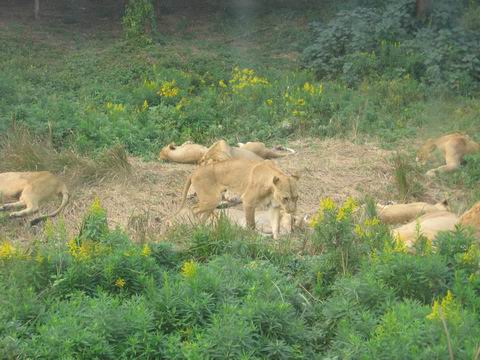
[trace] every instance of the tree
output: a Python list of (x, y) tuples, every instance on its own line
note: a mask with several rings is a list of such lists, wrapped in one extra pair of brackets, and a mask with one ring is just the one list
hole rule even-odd
[(34, 16), (35, 20), (39, 19), (40, 11), (40, 0), (34, 0)]
[(416, 0), (416, 14), (417, 18), (422, 18), (429, 15), (431, 13), (432, 9), (432, 1), (434, 0)]

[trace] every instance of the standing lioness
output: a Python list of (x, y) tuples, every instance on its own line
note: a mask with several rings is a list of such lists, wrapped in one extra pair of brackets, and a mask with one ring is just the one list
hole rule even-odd
[(67, 205), (69, 198), (67, 187), (58, 177), (47, 171), (42, 171), (38, 172), (14, 172), (0, 173), (0, 194), (2, 198), (19, 199), (14, 203), (0, 204), (0, 211), (16, 209), (24, 207), (26, 209), (10, 213), (9, 217), (23, 217), (38, 212), (40, 203), (56, 195), (62, 194), (62, 202), (59, 208), (50, 214), (38, 217), (32, 220), (31, 223), (33, 225), (49, 217), (54, 217)]
[(207, 165), (196, 169), (187, 181), (184, 188), (181, 207), (185, 205), (186, 195), (191, 185), (195, 186), (199, 202), (194, 208), (194, 215), (208, 217), (213, 212), (221, 200), (223, 191), (229, 190), (241, 196), (245, 213), (246, 223), (249, 228), (255, 229), (255, 208), (263, 204), (269, 206), (273, 237), (278, 238), (281, 215), (280, 210), (282, 209), (289, 214), (295, 214), (298, 197), (297, 188), (297, 175), (288, 175), (275, 166), (273, 162), (268, 160), (262, 161), (239, 159), (233, 159)]

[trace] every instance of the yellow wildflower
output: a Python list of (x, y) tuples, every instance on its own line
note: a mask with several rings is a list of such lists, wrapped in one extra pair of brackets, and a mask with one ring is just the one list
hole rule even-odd
[(350, 212), (352, 212), (357, 209), (358, 205), (356, 201), (351, 197), (348, 197), (346, 201), (344, 203), (342, 207), (349, 211)]
[(306, 105), (305, 104), (305, 100), (303, 99), (298, 99), (297, 101), (297, 105), (302, 106)]
[(249, 87), (254, 87), (258, 85), (269, 85), (268, 80), (262, 77), (255, 75), (255, 71), (252, 69), (245, 69), (241, 70), (237, 67), (234, 67), (232, 74), (232, 78), (229, 82), (232, 86), (234, 92), (239, 92), (237, 91)]
[(152, 251), (148, 244), (145, 244), (143, 247), (142, 251), (142, 255), (146, 257), (150, 256), (152, 252)]
[(368, 227), (372, 227), (380, 224), (380, 220), (376, 217), (372, 217), (374, 218), (369, 218), (365, 220), (364, 225)]
[(180, 89), (177, 87), (175, 79), (171, 81), (168, 81), (163, 83), (158, 92), (159, 95), (165, 97), (176, 97), (179, 93)]
[(90, 208), (90, 213), (96, 215), (103, 214), (105, 211), (102, 206), (99, 198), (97, 197), (96, 196)]
[(224, 80), (223, 79), (219, 81), (219, 86), (223, 88), (226, 88), (227, 86)]
[(349, 211), (346, 208), (342, 207), (341, 207), (338, 212), (336, 218), (337, 221), (341, 221), (345, 218), (346, 214)]
[(148, 101), (145, 99), (142, 106), (142, 111), (144, 111), (148, 110), (149, 106)]
[(196, 275), (198, 266), (197, 265), (194, 260), (191, 260), (184, 263), (181, 270), (182, 275), (186, 278), (191, 278), (195, 276)]
[(118, 278), (115, 282), (115, 286), (117, 286), (119, 288), (123, 288), (126, 284), (126, 283), (125, 279), (121, 278)]
[(361, 225), (357, 224), (356, 223), (354, 230), (354, 231), (358, 236), (363, 237), (366, 235), (364, 230), (363, 229)]
[(332, 210), (336, 208), (336, 205), (332, 198), (329, 197), (323, 198), (320, 203), (320, 209), (325, 210)]
[(303, 87), (304, 91), (310, 93), (310, 94), (314, 94), (315, 92), (315, 87), (311, 84), (309, 82), (305, 82), (307, 83), (304, 83)]
[(451, 291), (448, 290), (446, 295), (441, 301), (435, 300), (432, 307), (432, 311), (428, 316), (427, 314), (427, 319), (432, 320), (437, 319), (441, 319), (442, 315), (446, 319), (454, 317), (455, 313), (458, 308), (458, 305), (455, 300)]
[(77, 239), (73, 238), (67, 244), (71, 256), (78, 260), (85, 260), (90, 258), (91, 256), (95, 251), (95, 243), (91, 241), (85, 240), (80, 244), (78, 244)]
[(13, 258), (11, 257), (15, 256), (17, 251), (15, 247), (8, 241), (4, 241), (1, 245), (0, 243), (0, 259)]
[(468, 265), (472, 265), (474, 266), (479, 264), (480, 260), (480, 249), (476, 244), (472, 244), (465, 253), (462, 254), (461, 261), (464, 264)]
[(144, 85), (147, 89), (152, 90), (154, 90), (157, 86), (157, 84), (153, 81), (148, 80), (144, 80)]
[(265, 101), (268, 106), (272, 106), (273, 104), (273, 100), (272, 99), (268, 99)]

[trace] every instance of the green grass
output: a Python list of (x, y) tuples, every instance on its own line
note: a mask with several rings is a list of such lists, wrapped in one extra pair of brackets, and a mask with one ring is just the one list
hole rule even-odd
[[(7, 130), (12, 121), (23, 123), (38, 134), (51, 134), (55, 148), (74, 147), (79, 151), (90, 153), (121, 143), (133, 154), (152, 158), (163, 144), (173, 141), (192, 140), (207, 143), (221, 137), (230, 141), (259, 139), (269, 141), (308, 136), (350, 136), (358, 133), (363, 137), (378, 137), (383, 144), (391, 146), (407, 137), (453, 130), (478, 132), (477, 103), (471, 99), (431, 93), (413, 79), (379, 79), (366, 81), (354, 90), (336, 82), (319, 82), (311, 73), (299, 69), (299, 55), (309, 37), (306, 25), (315, 15), (306, 16), (296, 12), (281, 12), (242, 21), (235, 20), (230, 23), (218, 16), (188, 22), (177, 32), (179, 24), (170, 19), (161, 24), (158, 40), (149, 46), (126, 41), (121, 35), (106, 26), (84, 32), (72, 25), (29, 25), (12, 20), (0, 31), (0, 44), (4, 50), (0, 55), (0, 131)], [(267, 79), (269, 86), (255, 85), (234, 93), (230, 83), (234, 67), (254, 69), (255, 75)], [(179, 88), (179, 94), (169, 99), (157, 94), (163, 83), (173, 80)], [(306, 82), (324, 90), (311, 95), (302, 88)], [(108, 103), (123, 105), (122, 111), (108, 110)], [(229, 86), (223, 89), (218, 83), (222, 80)], [(150, 87), (145, 85), (145, 80), (153, 82)], [(147, 99), (148, 109), (141, 109)]]

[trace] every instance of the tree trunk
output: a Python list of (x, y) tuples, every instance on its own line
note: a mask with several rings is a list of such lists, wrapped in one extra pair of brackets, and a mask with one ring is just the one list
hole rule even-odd
[(40, 0), (34, 0), (34, 16), (35, 20), (37, 20), (39, 19), (40, 11)]
[(433, 0), (416, 0), (416, 14), (417, 18), (423, 18), (431, 14), (433, 3), (432, 5)]

